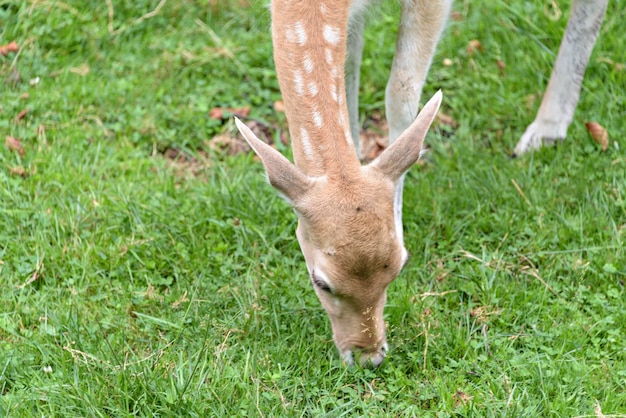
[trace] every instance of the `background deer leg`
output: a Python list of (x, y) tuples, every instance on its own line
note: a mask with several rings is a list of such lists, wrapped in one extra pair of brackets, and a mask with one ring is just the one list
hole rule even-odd
[[(389, 142), (392, 143), (413, 121), (418, 113), (421, 91), (427, 74), (440, 36), (450, 10), (451, 0), (427, 1), (404, 0), (402, 4), (402, 15), (396, 43), (396, 49), (389, 80), (386, 89), (386, 115), (389, 126)], [(403, 177), (401, 177), (396, 186), (394, 205), (396, 232), (401, 240), (403, 235), (401, 218), (402, 208)]]
[(362, 59), (363, 45), (364, 18), (358, 11), (351, 14), (348, 27), (347, 50), (345, 65), (345, 80), (350, 129), (358, 157), (361, 159), (360, 140), (360, 123), (358, 102), (360, 79), (360, 68)]
[(530, 150), (540, 148), (543, 143), (550, 143), (564, 139), (578, 103), (583, 78), (590, 55), (593, 48), (608, 4), (608, 0), (575, 0), (572, 5), (572, 9), (567, 26), (550, 79), (536, 118), (528, 127), (515, 147), (514, 155), (520, 155)]

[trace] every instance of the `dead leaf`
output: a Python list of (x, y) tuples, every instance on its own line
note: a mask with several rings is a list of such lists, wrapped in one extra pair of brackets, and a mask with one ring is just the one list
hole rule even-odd
[(29, 279), (28, 279), (21, 285), (16, 286), (20, 289), (22, 289), (36, 281), (41, 277), (43, 276), (44, 270), (44, 265), (43, 260), (39, 261), (38, 261), (35, 269)]
[(603, 152), (608, 149), (609, 141), (608, 133), (604, 127), (602, 127), (599, 123), (595, 122), (586, 122), (585, 125), (587, 130), (595, 141), (600, 144)]
[(10, 168), (10, 173), (11, 175), (20, 176), (25, 178), (28, 177), (28, 173), (26, 171), (23, 166), (16, 166)]
[(217, 108), (212, 108), (209, 112), (209, 116), (210, 118), (215, 120), (219, 120), (223, 119), (224, 109), (219, 107), (215, 107)]
[(15, 151), (16, 152), (20, 155), (24, 155), (25, 151), (25, 149), (22, 144), (20, 140), (16, 138), (10, 136), (6, 136), (5, 143), (6, 147), (11, 151)]
[(235, 108), (229, 109), (234, 115), (240, 117), (244, 118), (249, 116), (251, 110), (249, 106), (244, 106), (246, 107)]
[(473, 39), (475, 40), (470, 40), (467, 47), (467, 52), (469, 55), (473, 55), (476, 51), (480, 51), (479, 52), (483, 51), (483, 48), (479, 40)]
[(489, 306), (478, 306), (470, 310), (470, 317), (476, 318), (477, 322), (482, 324), (486, 322), (490, 316), (495, 315), (499, 315), (503, 310), (497, 308), (489, 312)]
[(13, 41), (8, 44), (2, 45), (0, 45), (0, 55), (6, 56), (11, 52), (16, 52), (20, 49), (19, 48), (18, 44), (14, 41)]
[(90, 67), (86, 64), (84, 63), (77, 67), (70, 67), (69, 70), (71, 72), (78, 75), (83, 76), (87, 75), (90, 71)]
[(285, 108), (284, 103), (282, 100), (279, 100), (275, 101), (273, 106), (275, 111), (280, 113), (284, 113), (285, 112)]
[(185, 290), (183, 294), (179, 299), (172, 303), (171, 307), (174, 308), (176, 308), (181, 304), (185, 302), (188, 302), (187, 295), (187, 291)]
[(450, 18), (454, 21), (462, 21), (464, 18), (462, 14), (460, 12), (456, 11), (452, 11), (450, 14)]
[(236, 108), (226, 108), (218, 107), (212, 108), (209, 112), (209, 118), (216, 120), (221, 120), (226, 119), (231, 116), (229, 114), (242, 118), (248, 117), (250, 113), (250, 109), (249, 105), (244, 107)]
[(360, 145), (363, 162), (366, 163), (373, 161), (388, 145), (388, 124), (384, 117), (379, 113), (373, 113), (366, 121), (363, 128), (360, 133)]
[(463, 392), (459, 390), (452, 396), (456, 399), (456, 405), (457, 407), (469, 403), (474, 397)]
[(29, 110), (28, 108), (27, 108), (18, 113), (18, 115), (16, 117), (17, 120), (21, 120), (28, 114)]
[(497, 60), (496, 63), (500, 72), (500, 75), (504, 75), (504, 71), (506, 66), (505, 62), (501, 60)]

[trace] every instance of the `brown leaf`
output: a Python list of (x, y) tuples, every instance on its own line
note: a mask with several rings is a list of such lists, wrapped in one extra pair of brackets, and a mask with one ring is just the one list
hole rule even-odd
[(234, 108), (224, 108), (218, 107), (212, 108), (209, 112), (209, 117), (215, 120), (221, 120), (226, 119), (231, 116), (227, 114), (229, 113), (235, 116), (242, 118), (248, 117), (250, 113), (250, 109), (249, 105), (244, 107)]
[(209, 116), (210, 118), (215, 120), (219, 120), (223, 119), (223, 117), (224, 109), (219, 107), (214, 107), (216, 108), (212, 108), (209, 112)]
[(456, 403), (457, 407), (463, 405), (464, 405), (471, 401), (474, 397), (463, 392), (459, 390), (452, 396), (456, 399)]
[(450, 18), (454, 21), (460, 21), (464, 20), (464, 18), (462, 14), (460, 12), (456, 11), (452, 11), (450, 15)]
[(599, 123), (595, 122), (586, 122), (585, 125), (587, 130), (595, 141), (600, 144), (603, 152), (608, 149), (609, 141), (608, 133), (604, 127), (602, 127)]
[(480, 41), (479, 41), (475, 39), (474, 40), (470, 40), (467, 47), (467, 52), (469, 55), (473, 55), (476, 51), (483, 51), (482, 45), (481, 45)]
[(470, 309), (470, 317), (476, 318), (477, 322), (482, 324), (488, 321), (489, 317), (493, 315), (499, 315), (503, 310), (496, 308), (489, 312), (489, 306), (478, 306)]
[(280, 113), (284, 113), (285, 111), (285, 106), (283, 101), (282, 100), (279, 100), (275, 101), (273, 106), (275, 111)]
[(504, 75), (504, 71), (506, 66), (505, 62), (501, 60), (497, 60), (496, 63), (500, 72), (501, 75)]
[(13, 41), (8, 44), (2, 45), (0, 45), (0, 55), (6, 56), (7, 55), (11, 52), (16, 52), (20, 49), (19, 48), (18, 44), (14, 41)]
[(18, 115), (16, 117), (17, 120), (21, 120), (28, 114), (29, 110), (28, 108), (27, 108), (18, 113)]
[(16, 152), (20, 155), (24, 155), (25, 151), (25, 150), (20, 140), (16, 138), (10, 136), (6, 136), (5, 143), (6, 147), (11, 151), (15, 151)]
[(85, 63), (84, 63), (77, 67), (71, 67), (69, 68), (69, 72), (82, 76), (83, 76), (87, 75), (90, 71), (90, 67)]
[(23, 166), (13, 166), (15, 167), (10, 167), (10, 174), (13, 175), (24, 177), (28, 177), (28, 173), (26, 171)]
[(243, 106), (245, 107), (233, 108), (229, 108), (229, 112), (230, 111), (236, 116), (244, 118), (249, 116), (251, 110), (249, 106)]

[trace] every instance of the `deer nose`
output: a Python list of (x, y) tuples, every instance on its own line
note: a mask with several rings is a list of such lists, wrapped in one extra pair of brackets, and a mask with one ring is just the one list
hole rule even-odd
[(374, 351), (370, 352), (361, 351), (359, 358), (359, 362), (362, 367), (371, 368), (376, 368), (382, 364), (387, 352), (388, 348), (387, 343), (384, 343), (379, 349)]

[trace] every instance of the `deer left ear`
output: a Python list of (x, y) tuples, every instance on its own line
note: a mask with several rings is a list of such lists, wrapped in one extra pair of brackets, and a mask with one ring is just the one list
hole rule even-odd
[(241, 134), (255, 152), (261, 159), (265, 167), (269, 183), (286, 197), (292, 204), (296, 201), (308, 191), (314, 181), (310, 178), (275, 149), (259, 139), (247, 126), (236, 117), (235, 122)]
[(373, 161), (368, 165), (377, 169), (389, 177), (395, 182), (419, 159), (424, 139), (439, 109), (442, 99), (442, 94), (440, 89), (426, 104), (411, 125), (386, 149)]

